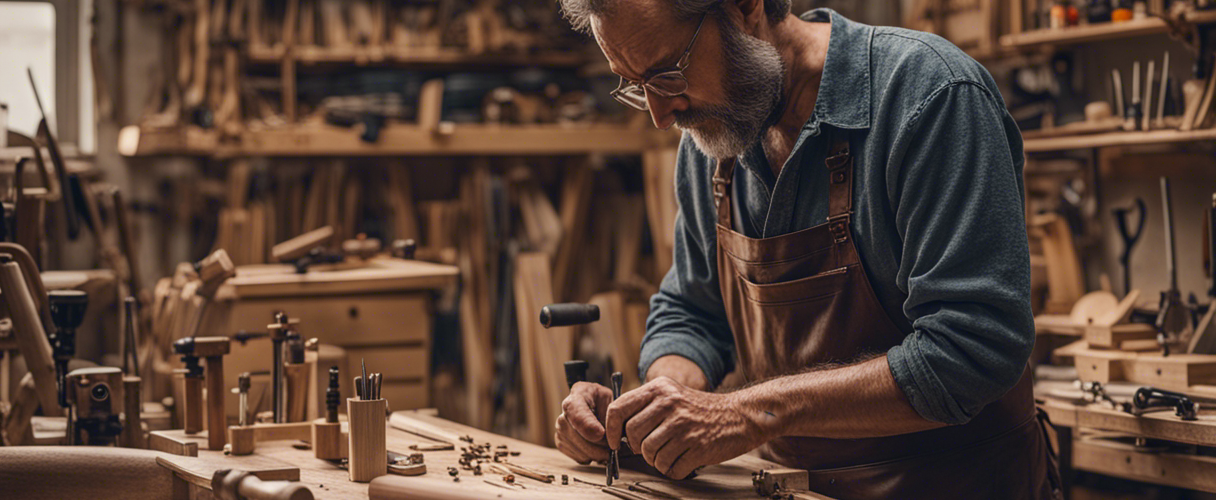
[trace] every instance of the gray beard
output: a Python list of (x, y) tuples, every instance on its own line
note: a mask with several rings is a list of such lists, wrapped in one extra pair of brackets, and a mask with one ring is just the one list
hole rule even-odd
[(726, 18), (715, 16), (719, 19), (722, 35), (727, 77), (725, 85), (727, 104), (694, 108), (675, 112), (676, 125), (690, 135), (698, 149), (708, 156), (719, 159), (738, 157), (760, 139), (762, 133), (775, 122), (782, 94), (783, 64), (777, 49), (768, 43), (742, 32)]

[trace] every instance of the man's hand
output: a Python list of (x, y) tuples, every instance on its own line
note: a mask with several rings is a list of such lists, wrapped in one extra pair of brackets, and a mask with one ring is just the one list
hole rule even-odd
[(557, 448), (566, 455), (581, 464), (587, 464), (593, 461), (606, 461), (609, 455), (603, 423), (610, 404), (613, 400), (613, 390), (601, 385), (585, 382), (577, 382), (571, 389), (570, 393), (562, 404), (563, 413), (557, 418), (555, 438)]
[(746, 453), (766, 442), (767, 438), (756, 421), (746, 416), (732, 394), (720, 394), (704, 392), (688, 388), (667, 377), (658, 377), (637, 389), (624, 394), (608, 407), (604, 426), (608, 445), (615, 449), (619, 446), (623, 429), (633, 452), (642, 454), (646, 461), (669, 477), (677, 479), (685, 478), (699, 467), (720, 463)]

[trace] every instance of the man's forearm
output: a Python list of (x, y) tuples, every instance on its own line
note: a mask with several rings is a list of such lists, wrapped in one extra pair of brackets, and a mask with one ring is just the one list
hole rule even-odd
[(647, 370), (646, 381), (650, 381), (660, 377), (668, 377), (686, 387), (702, 391), (709, 391), (708, 382), (702, 369), (694, 362), (682, 356), (676, 355), (667, 355), (655, 360)]
[(891, 374), (887, 359), (884, 355), (857, 364), (781, 377), (745, 388), (732, 394), (740, 408), (771, 438), (783, 436), (799, 436), (846, 439), (876, 437), (914, 432), (940, 427), (944, 425), (926, 420), (913, 409)]

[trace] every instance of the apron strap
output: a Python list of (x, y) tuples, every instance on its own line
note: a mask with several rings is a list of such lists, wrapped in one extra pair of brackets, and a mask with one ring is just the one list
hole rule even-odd
[(825, 161), (825, 165), (829, 172), (829, 213), (828, 222), (837, 243), (841, 243), (848, 240), (849, 234), (849, 222), (852, 210), (853, 160), (847, 138), (842, 138), (843, 133), (836, 133), (832, 135), (833, 141), (830, 151)]
[(732, 229), (731, 204), (731, 189), (736, 162), (735, 158), (719, 159), (717, 165), (712, 181), (713, 196), (718, 215), (718, 224), (728, 229)]

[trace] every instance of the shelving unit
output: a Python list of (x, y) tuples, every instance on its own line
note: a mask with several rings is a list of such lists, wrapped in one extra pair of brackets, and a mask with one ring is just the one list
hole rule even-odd
[[(1044, 29), (1000, 36), (999, 41), (1001, 47), (1020, 49), (1029, 49), (1049, 45), (1072, 45), (1100, 41), (1167, 33), (1169, 29), (1167, 22), (1161, 18), (1151, 17), (1143, 19), (1117, 23), (1104, 23), (1057, 29)], [(1197, 24), (1204, 24), (1216, 22), (1216, 11), (1196, 11), (1186, 15), (1186, 21)]]
[[(291, 57), (297, 65), (304, 67), (315, 65), (391, 66), (421, 69), (449, 69), (454, 68), (526, 66), (568, 68), (579, 67), (589, 62), (585, 55), (577, 52), (503, 53), (470, 54), (466, 52), (452, 49), (439, 49), (429, 50), (388, 46), (359, 47), (355, 46), (338, 48), (314, 46), (295, 46)], [(278, 65), (282, 63), (285, 48), (280, 46), (250, 46), (248, 51), (249, 63), (256, 65)]]
[(1098, 134), (1032, 139), (1025, 140), (1024, 149), (1026, 153), (1039, 153), (1083, 149), (1124, 146), (1186, 143), (1191, 142), (1216, 141), (1216, 129), (1193, 130), (1185, 132), (1177, 130), (1168, 129), (1153, 131), (1116, 132)]
[(120, 153), (130, 157), (177, 155), (228, 158), (246, 156), (290, 157), (295, 156), (343, 156), (528, 155), (622, 154), (639, 154), (654, 148), (677, 144), (678, 136), (672, 133), (614, 125), (568, 126), (552, 125), (509, 126), (473, 124), (462, 124), (443, 131), (431, 131), (415, 125), (394, 125), (382, 129), (378, 142), (369, 143), (360, 139), (358, 130), (324, 125), (300, 125), (274, 129), (250, 130), (229, 141), (222, 140), (216, 132), (193, 127), (162, 129), (127, 127), (120, 135)]

